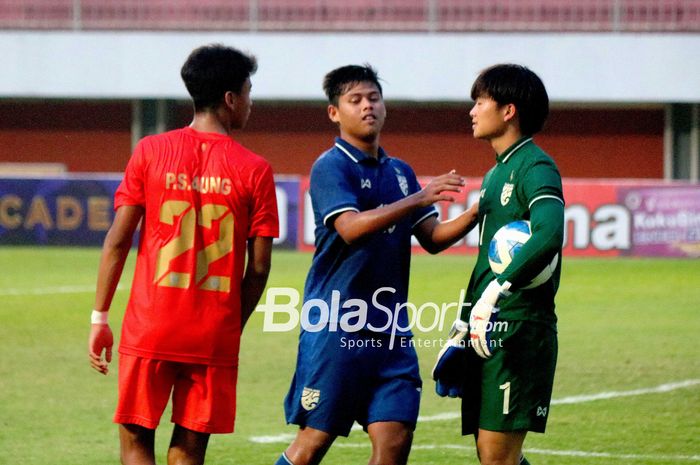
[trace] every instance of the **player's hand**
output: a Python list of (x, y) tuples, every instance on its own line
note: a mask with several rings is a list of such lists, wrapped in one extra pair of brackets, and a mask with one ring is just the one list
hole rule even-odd
[(509, 284), (503, 285), (499, 284), (497, 280), (493, 280), (487, 287), (482, 294), (480, 298), (472, 308), (470, 313), (469, 326), (471, 346), (480, 357), (485, 359), (490, 358), (492, 354), (490, 350), (490, 335), (493, 330), (493, 325), (496, 320), (499, 309), (496, 305), (500, 299), (511, 294), (508, 292)]
[[(112, 359), (113, 335), (111, 330), (108, 324), (92, 324), (89, 337), (89, 357), (92, 368), (101, 373), (106, 375), (108, 372), (108, 365)], [(101, 357), (104, 350), (104, 359)]]
[(420, 206), (425, 207), (433, 204), (439, 201), (445, 201), (454, 202), (455, 198), (445, 192), (461, 192), (461, 188), (465, 185), (464, 179), (453, 170), (448, 173), (436, 177), (419, 192), (420, 200)]
[(436, 383), (436, 393), (442, 397), (461, 397), (464, 382), (466, 375), (466, 348), (468, 329), (468, 324), (459, 319), (454, 322), (446, 343), (441, 350), (437, 357), (436, 363), (432, 371), (432, 376)]

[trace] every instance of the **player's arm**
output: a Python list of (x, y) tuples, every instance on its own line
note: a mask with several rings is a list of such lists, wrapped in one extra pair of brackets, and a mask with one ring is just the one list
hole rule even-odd
[(545, 267), (549, 264), (562, 247), (564, 230), (564, 207), (563, 192), (560, 173), (554, 164), (550, 160), (542, 159), (532, 166), (522, 175), (522, 181), (519, 185), (517, 194), (527, 201), (530, 217), (531, 237), (522, 247), (498, 279), (499, 283), (511, 283), (513, 289), (517, 289), (531, 280)]
[[(113, 338), (111, 330), (107, 322), (107, 315), (127, 257), (131, 247), (133, 235), (143, 215), (143, 208), (139, 206), (122, 206), (117, 209), (114, 221), (107, 234), (104, 243), (98, 271), (97, 286), (89, 342), (89, 355), (91, 366), (100, 373), (107, 374), (108, 370), (108, 365), (111, 361)], [(105, 359), (101, 358), (104, 350)]]
[(462, 238), (478, 224), (478, 201), (467, 210), (455, 218), (441, 222), (434, 216), (429, 217), (417, 225), (414, 229), (414, 234), (423, 248), (431, 254), (436, 254), (448, 248)]
[(243, 328), (256, 306), (265, 288), (271, 267), (272, 237), (253, 237), (248, 240), (248, 259), (245, 272), (241, 286), (241, 316), (242, 314), (241, 327)]
[(492, 326), (488, 324), (497, 317), (496, 309), (500, 300), (509, 296), (511, 292), (531, 280), (551, 261), (561, 248), (563, 240), (564, 216), (564, 207), (563, 202), (559, 197), (546, 195), (530, 205), (530, 218), (532, 235), (515, 256), (504, 272), (496, 279), (491, 281), (481, 295), (471, 310), (469, 318), (469, 329), (472, 346), (478, 355), (483, 358), (489, 358), (491, 354), (489, 346), (489, 338)]
[(562, 200), (550, 197), (535, 201), (530, 208), (530, 218), (532, 235), (515, 256), (512, 261), (498, 279), (500, 283), (511, 282), (514, 290), (527, 283), (537, 275), (543, 268), (549, 264), (562, 247), (564, 228), (564, 205)]
[(454, 198), (445, 192), (460, 192), (460, 188), (464, 185), (464, 179), (452, 172), (434, 178), (426, 187), (415, 193), (393, 203), (377, 208), (361, 212), (353, 211), (343, 211), (335, 219), (332, 225), (347, 244), (351, 244), (365, 237), (388, 228), (406, 216), (421, 208), (429, 206), (439, 201), (447, 201), (454, 202)]

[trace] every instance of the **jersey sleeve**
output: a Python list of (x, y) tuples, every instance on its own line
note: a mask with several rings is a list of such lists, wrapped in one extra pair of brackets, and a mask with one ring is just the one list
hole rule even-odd
[(356, 177), (344, 160), (335, 159), (329, 156), (323, 156), (316, 162), (312, 168), (310, 179), (310, 191), (313, 208), (322, 219), (324, 225), (331, 226), (334, 219), (337, 215), (345, 211), (360, 212), (360, 205), (357, 191), (352, 186), (352, 182)]
[(525, 173), (522, 181), (519, 185), (522, 190), (522, 198), (526, 201), (528, 209), (532, 210), (533, 204), (542, 199), (553, 198), (564, 204), (561, 176), (555, 164), (549, 159), (541, 159), (534, 163)]
[(525, 173), (522, 191), (523, 197), (528, 204), (532, 236), (523, 246), (503, 273), (499, 276), (499, 282), (510, 281), (514, 290), (527, 283), (537, 275), (554, 257), (561, 249), (563, 240), (564, 222), (564, 201), (562, 191), (561, 177), (554, 163), (548, 160), (544, 160), (536, 163)]
[(250, 227), (248, 234), (248, 238), (257, 237), (271, 237), (275, 238), (279, 236), (279, 221), (275, 187), (273, 174), (270, 166), (267, 164), (254, 181), (255, 188), (253, 193), (252, 202)]
[(133, 153), (128, 162), (122, 181), (115, 192), (114, 207), (115, 210), (122, 206), (128, 205), (133, 206), (145, 206), (146, 201), (145, 194), (145, 144), (143, 140), (136, 145)]
[[(414, 228), (426, 219), (432, 216), (438, 216), (438, 211), (434, 204), (417, 210), (413, 214), (411, 220), (412, 229)], [(411, 168), (405, 165), (409, 176), (408, 182), (409, 186), (409, 191), (408, 195), (411, 195), (415, 193), (420, 192), (422, 188), (415, 174)]]
[(537, 202), (533, 206), (530, 217), (532, 236), (522, 247), (518, 253), (514, 256), (512, 261), (498, 279), (502, 283), (506, 281), (510, 281), (514, 290), (528, 283), (535, 277), (551, 262), (555, 255), (561, 251), (563, 241), (564, 223), (564, 204), (552, 198), (547, 198)]

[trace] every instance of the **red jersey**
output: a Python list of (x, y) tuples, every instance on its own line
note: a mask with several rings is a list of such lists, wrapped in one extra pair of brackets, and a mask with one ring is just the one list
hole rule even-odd
[(275, 189), (271, 167), (264, 159), (248, 150), (226, 135), (198, 132), (188, 127), (145, 138), (139, 142), (127, 166), (124, 178), (115, 195), (115, 209), (129, 204), (145, 207), (145, 215), (142, 223), (134, 279), (122, 329), (120, 352), (147, 358), (214, 365), (237, 365), (241, 331), (241, 285), (245, 264), (247, 239), (258, 236), (278, 237), (278, 221)]

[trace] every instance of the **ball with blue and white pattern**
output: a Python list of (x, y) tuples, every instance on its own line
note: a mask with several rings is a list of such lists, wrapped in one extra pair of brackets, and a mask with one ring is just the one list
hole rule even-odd
[[(501, 227), (495, 234), (490, 242), (488, 254), (489, 264), (494, 274), (498, 276), (503, 273), (514, 257), (531, 236), (530, 222), (526, 220), (519, 220), (507, 224)], [(558, 263), (559, 254), (556, 254), (551, 263), (544, 268), (528, 285), (521, 287), (524, 289), (530, 289), (541, 285), (550, 279)]]

